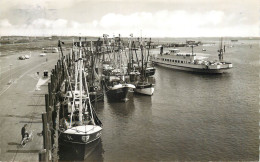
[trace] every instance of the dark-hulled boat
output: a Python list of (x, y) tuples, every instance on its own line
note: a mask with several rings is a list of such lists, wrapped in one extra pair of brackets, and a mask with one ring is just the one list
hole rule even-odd
[(106, 92), (107, 98), (112, 101), (126, 101), (128, 100), (128, 96), (129, 92), (134, 91), (132, 90), (136, 87), (134, 85), (130, 84), (127, 83), (118, 76), (107, 76), (107, 77), (104, 82), (104, 84)]
[[(80, 46), (79, 51), (79, 56), (75, 62), (74, 85), (73, 88), (69, 76), (67, 81), (70, 88), (66, 92), (64, 103), (64, 107), (62, 116), (59, 123), (59, 129), (60, 135), (59, 140), (70, 143), (83, 144), (87, 144), (93, 142), (101, 137), (102, 125), (101, 121), (99, 120), (90, 100), (88, 85), (85, 74), (83, 68), (82, 50)], [(69, 73), (66, 66), (66, 63), (63, 59), (66, 70), (68, 77)]]

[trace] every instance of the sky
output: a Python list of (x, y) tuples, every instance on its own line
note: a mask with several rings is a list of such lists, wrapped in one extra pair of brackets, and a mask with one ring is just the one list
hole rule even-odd
[(145, 37), (219, 37), (223, 36), (246, 37), (256, 37), (260, 36), (260, 0), (10, 0), (0, 0), (0, 36), (13, 35), (36, 36), (49, 36), (53, 35), (68, 36), (74, 35), (77, 36), (101, 36), (106, 33), (110, 37), (119, 35), (126, 37), (132, 34), (136, 37), (142, 36)]

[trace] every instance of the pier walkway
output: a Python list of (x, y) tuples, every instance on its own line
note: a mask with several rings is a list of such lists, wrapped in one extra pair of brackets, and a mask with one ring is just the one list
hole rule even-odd
[[(41, 86), (39, 91), (35, 89), (39, 79), (43, 74), (44, 69), (50, 71), (56, 63), (59, 56), (59, 53), (50, 53), (43, 57), (39, 56), (40, 52), (33, 52), (30, 59), (22, 60), (16, 60), (20, 55), (29, 54), (24, 52), (8, 56), (0, 57), (0, 104), (0, 131), (1, 129), (0, 138), (0, 161), (39, 161), (39, 151), (43, 148), (42, 125), (42, 113), (45, 112), (45, 95), (48, 91), (47, 82)], [(24, 124), (28, 124), (28, 131), (33, 131), (33, 141), (29, 142), (23, 147), (20, 146), (21, 138), (21, 129)], [(41, 72), (38, 77), (37, 72)]]

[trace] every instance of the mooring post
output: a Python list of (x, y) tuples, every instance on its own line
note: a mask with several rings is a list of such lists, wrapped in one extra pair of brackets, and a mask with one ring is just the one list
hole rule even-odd
[(47, 144), (46, 148), (48, 160), (51, 160), (51, 154), (52, 146), (51, 142), (52, 144), (51, 139), (50, 125), (47, 123), (46, 135), (47, 133), (46, 138)]
[(42, 133), (43, 139), (44, 149), (48, 148), (47, 147), (47, 114), (45, 113), (42, 114), (43, 129)]
[[(48, 83), (48, 87), (49, 97), (49, 104), (48, 105), (50, 110), (50, 106), (54, 105), (53, 104), (52, 102), (53, 100), (52, 87), (52, 83)], [(47, 112), (47, 111), (46, 110), (46, 112)]]
[(58, 103), (56, 103), (55, 106), (55, 111), (53, 112), (54, 116), (53, 114), (54, 118), (53, 116), (54, 124), (54, 128), (53, 126), (54, 130), (53, 129), (54, 133), (53, 135), (54, 143), (55, 149), (54, 147), (53, 152), (52, 156), (53, 154), (52, 158), (53, 156), (53, 161), (58, 161), (58, 138), (59, 122), (60, 118), (59, 120), (59, 114), (60, 106), (62, 106)]
[(49, 110), (49, 95), (47, 94), (45, 94), (45, 107), (47, 113)]
[(46, 149), (42, 149), (39, 153), (39, 162), (47, 162), (48, 161)]

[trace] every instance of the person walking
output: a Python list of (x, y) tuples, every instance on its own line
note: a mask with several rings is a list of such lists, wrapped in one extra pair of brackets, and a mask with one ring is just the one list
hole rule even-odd
[[(22, 128), (21, 130), (22, 140), (22, 142), (26, 136), (28, 139), (29, 135), (27, 131), (27, 126), (29, 125), (25, 124)], [(25, 142), (21, 143), (23, 144)]]

